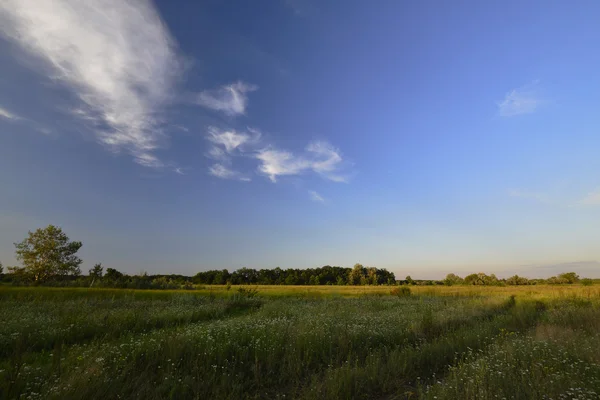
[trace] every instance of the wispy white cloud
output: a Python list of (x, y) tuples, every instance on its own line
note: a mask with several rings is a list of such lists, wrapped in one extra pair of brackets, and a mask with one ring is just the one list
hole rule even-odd
[(11, 120), (17, 120), (21, 118), (18, 116), (1, 107), (0, 108), (0, 118), (3, 118)]
[(342, 162), (342, 158), (339, 151), (326, 142), (311, 142), (306, 148), (306, 153), (302, 155), (295, 155), (290, 152), (277, 149), (273, 147), (269, 147), (259, 150), (255, 157), (262, 162), (258, 169), (262, 174), (267, 175), (272, 182), (276, 182), (279, 176), (290, 175), (297, 175), (309, 171), (313, 171), (319, 174), (325, 178), (337, 182), (346, 182), (347, 178), (338, 173)]
[(497, 103), (499, 116), (508, 117), (525, 114), (534, 113), (543, 102), (536, 89), (538, 81), (534, 81), (534, 82), (519, 88), (514, 89), (507, 93), (502, 101)]
[(314, 172), (327, 179), (338, 182), (347, 182), (347, 178), (340, 173), (343, 160), (338, 150), (326, 142), (322, 141), (311, 142), (305, 149), (303, 154), (297, 155), (292, 152), (278, 149), (271, 145), (265, 145), (261, 132), (253, 128), (247, 128), (247, 132), (228, 129), (221, 129), (209, 126), (206, 138), (211, 144), (205, 156), (217, 162), (208, 168), (210, 174), (217, 177), (229, 179), (248, 176), (231, 170), (231, 166), (235, 157), (244, 157), (260, 161), (258, 172), (268, 177), (272, 182), (276, 182), (279, 176), (297, 175), (310, 171)]
[(254, 129), (249, 129), (249, 133), (236, 131), (231, 129), (221, 129), (214, 127), (209, 127), (206, 138), (211, 144), (211, 146), (206, 154), (207, 157), (216, 161), (216, 163), (209, 167), (209, 173), (214, 176), (225, 179), (237, 179), (245, 181), (250, 181), (247, 175), (235, 171), (230, 168), (233, 157), (245, 155), (247, 151), (252, 151), (253, 147), (260, 141), (260, 132)]
[(135, 158), (135, 162), (143, 166), (153, 168), (162, 168), (164, 165), (164, 163), (156, 157), (156, 156), (149, 152), (138, 152), (133, 154)]
[(43, 60), (39, 65), (42, 71), (71, 90), (82, 101), (74, 115), (92, 122), (99, 141), (116, 151), (124, 150), (129, 152), (140, 165), (156, 168), (164, 165), (153, 153), (160, 145), (165, 136), (161, 128), (161, 112), (170, 101), (174, 83), (179, 76), (180, 64), (176, 46), (151, 1), (115, 0), (82, 1), (76, 0), (2, 0), (0, 4), (0, 32), (7, 38), (20, 44), (22, 48)]
[(592, 192), (591, 192), (582, 199), (577, 203), (578, 205), (587, 206), (600, 206), (600, 189), (597, 190)]
[(248, 101), (247, 93), (257, 90), (258, 86), (239, 81), (234, 83), (223, 86), (217, 89), (204, 91), (198, 94), (196, 101), (197, 104), (210, 109), (221, 112), (229, 116), (241, 115), (245, 114)]
[(543, 203), (550, 203), (550, 199), (546, 194), (539, 192), (529, 191), (516, 189), (512, 189), (508, 191), (509, 196), (517, 198), (520, 198), (532, 200)]
[(237, 149), (248, 143), (259, 139), (254, 138), (249, 134), (242, 132), (238, 132), (234, 130), (222, 130), (215, 127), (208, 127), (208, 140), (214, 144), (218, 146), (222, 146), (227, 153), (231, 153)]
[(252, 179), (246, 176), (239, 172), (231, 169), (227, 166), (222, 164), (216, 163), (209, 167), (209, 174), (222, 179), (232, 179), (244, 181), (249, 181)]
[(272, 182), (276, 182), (278, 176), (289, 175), (297, 175), (309, 169), (311, 165), (309, 161), (301, 157), (298, 157), (289, 152), (280, 150), (271, 147), (260, 150), (256, 155), (256, 158), (262, 162), (258, 169), (262, 173), (268, 176)]
[(216, 160), (229, 162), (230, 161), (230, 157), (226, 152), (226, 151), (216, 146), (211, 146), (207, 154), (205, 155), (210, 158)]
[(338, 150), (325, 141), (311, 142), (307, 147), (307, 151), (313, 154), (314, 156), (311, 168), (317, 173), (330, 180), (337, 182), (346, 182), (347, 178), (337, 173), (337, 172), (342, 161), (342, 158)]
[(309, 190), (309, 194), (312, 201), (323, 203), (325, 202), (325, 200), (320, 194), (315, 191), (311, 190)]

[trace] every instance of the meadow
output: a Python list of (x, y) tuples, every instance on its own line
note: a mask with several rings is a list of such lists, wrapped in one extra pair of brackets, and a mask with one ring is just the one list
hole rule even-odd
[(600, 399), (600, 286), (546, 285), (499, 287), (449, 286), (384, 286), (268, 286), (206, 286), (193, 291), (18, 287), (0, 286), (0, 399), (110, 399), (114, 398), (165, 399), (568, 399)]

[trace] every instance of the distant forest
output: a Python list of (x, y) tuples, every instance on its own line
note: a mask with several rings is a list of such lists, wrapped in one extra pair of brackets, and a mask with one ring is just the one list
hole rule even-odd
[(36, 280), (21, 267), (8, 267), (8, 273), (4, 273), (0, 263), (0, 282), (6, 284), (81, 287), (95, 287), (141, 289), (194, 289), (201, 288), (205, 285), (369, 285), (444, 285), (448, 286), (461, 285), (493, 286), (550, 284), (577, 284), (590, 285), (595, 282), (590, 279), (582, 279), (574, 272), (565, 273), (546, 279), (529, 279), (516, 275), (506, 279), (499, 279), (493, 274), (489, 275), (482, 273), (468, 275), (463, 278), (455, 274), (448, 274), (444, 280), (424, 280), (412, 279), (409, 275), (405, 279), (397, 280), (391, 271), (356, 264), (352, 269), (336, 266), (324, 266), (319, 268), (297, 269), (257, 269), (243, 268), (230, 272), (226, 269), (203, 271), (191, 276), (175, 274), (163, 275), (165, 274), (150, 275), (144, 272), (133, 275), (129, 275), (112, 268), (103, 268), (101, 264), (97, 264), (85, 275), (78, 273), (66, 275), (56, 275), (43, 281)]

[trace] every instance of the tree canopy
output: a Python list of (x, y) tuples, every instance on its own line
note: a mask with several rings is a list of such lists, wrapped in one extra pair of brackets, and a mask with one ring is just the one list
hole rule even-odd
[(43, 282), (58, 276), (73, 275), (79, 275), (81, 271), (79, 267), (82, 261), (76, 254), (78, 250), (82, 247), (82, 243), (77, 241), (70, 241), (69, 237), (63, 232), (61, 228), (53, 225), (49, 225), (45, 228), (40, 228), (33, 232), (29, 232), (27, 237), (23, 241), (14, 244), (16, 248), (16, 258), (23, 264), (24, 272), (32, 276), (36, 282)]

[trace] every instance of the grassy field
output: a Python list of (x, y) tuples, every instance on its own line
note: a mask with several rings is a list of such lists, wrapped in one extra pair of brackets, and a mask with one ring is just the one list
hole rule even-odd
[(5, 399), (105, 399), (120, 398), (159, 399), (167, 398), (220, 399), (262, 398), (267, 399), (418, 399), (600, 399), (600, 287), (567, 285), (510, 287), (427, 286), (411, 287), (411, 294), (389, 294), (393, 287), (308, 286), (206, 287), (193, 291), (145, 291), (109, 289), (68, 289), (0, 287), (0, 398)]

